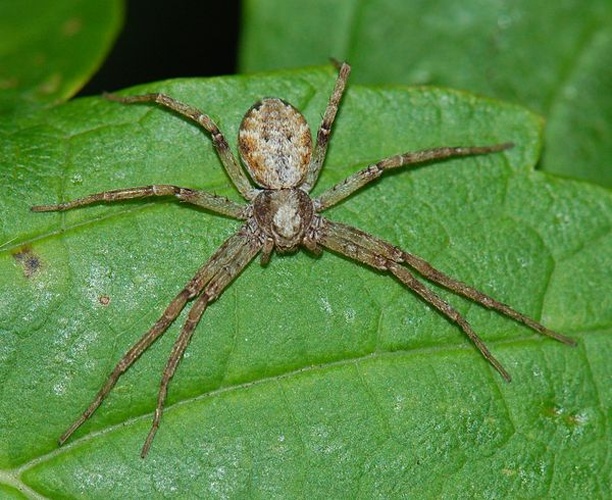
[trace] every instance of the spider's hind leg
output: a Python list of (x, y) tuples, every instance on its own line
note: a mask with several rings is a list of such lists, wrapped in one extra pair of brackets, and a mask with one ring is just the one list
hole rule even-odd
[(310, 192), (316, 182), (325, 159), (327, 151), (332, 128), (339, 108), (340, 102), (344, 93), (351, 69), (350, 65), (346, 62), (340, 63), (334, 60), (334, 64), (338, 69), (338, 74), (336, 82), (317, 133), (316, 141), (312, 157), (304, 184), (302, 185), (302, 189), (307, 192)]
[(154, 103), (170, 110), (197, 124), (209, 133), (214, 146), (226, 172), (235, 186), (243, 197), (248, 200), (254, 199), (259, 191), (253, 188), (247, 176), (240, 166), (238, 161), (232, 152), (225, 137), (211, 117), (197, 108), (179, 101), (167, 95), (160, 93), (153, 93), (138, 95), (122, 96), (107, 93), (103, 96), (109, 100), (125, 104)]

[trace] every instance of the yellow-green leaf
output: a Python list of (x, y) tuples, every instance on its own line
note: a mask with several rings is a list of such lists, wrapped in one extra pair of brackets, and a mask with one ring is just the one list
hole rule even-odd
[(122, 15), (122, 2), (118, 0), (63, 0), (28, 2), (13, 0), (0, 1), (0, 115), (4, 115), (4, 119), (11, 114), (44, 104), (62, 101), (75, 94), (87, 81), (103, 61), (119, 29)]
[(379, 0), (330, 2), (326, 0), (303, 0), (298, 3), (281, 0), (247, 0), (244, 5), (240, 58), (242, 71), (268, 70), (318, 64), (331, 56), (346, 59), (354, 65), (354, 79), (361, 83), (397, 83), (443, 85), (515, 102), (539, 112), (546, 117), (545, 150), (538, 168), (569, 177), (580, 178), (612, 188), (612, 91), (612, 3), (608, 0), (566, 0), (562, 4), (539, 0), (514, 0), (510, 2), (457, 1)]
[[(455, 327), (389, 277), (331, 254), (275, 256), (265, 269), (255, 261), (207, 311), (172, 382), (163, 422), (147, 459), (138, 455), (149, 426), (163, 367), (184, 316), (123, 377), (103, 405), (62, 449), (56, 439), (87, 405), (124, 352), (151, 326), (170, 300), (239, 223), (170, 201), (139, 201), (47, 214), (29, 212), (30, 205), (59, 202), (105, 189), (162, 183), (205, 189), (237, 199), (205, 133), (176, 116), (152, 106), (125, 106), (99, 98), (80, 99), (18, 120), (12, 133), (1, 138), (0, 173), (3, 179), (0, 236), (0, 482), (29, 496), (107, 498), (179, 497), (332, 497), (454, 496), (605, 497), (611, 473), (605, 468), (611, 403), (610, 377), (612, 198), (607, 190), (533, 171), (541, 145), (541, 119), (523, 108), (448, 90), (397, 87), (373, 88), (350, 86), (336, 122), (328, 159), (315, 193), (384, 155), (440, 145), (487, 144), (513, 140), (516, 148), (499, 154), (441, 162), (388, 175), (328, 212), (329, 217), (362, 228), (430, 260), (436, 266), (578, 340), (575, 349), (554, 342), (464, 300), (440, 290), (467, 318), (513, 375), (513, 383), (505, 383)], [(267, 95), (284, 98), (302, 110), (315, 130), (336, 77), (331, 67), (219, 79), (187, 79), (149, 84), (126, 92), (162, 91), (211, 113), (233, 146), (241, 116), (255, 100)]]

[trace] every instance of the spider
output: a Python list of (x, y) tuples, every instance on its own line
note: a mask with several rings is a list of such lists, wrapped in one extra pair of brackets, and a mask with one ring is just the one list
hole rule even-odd
[(415, 274), (521, 323), (542, 334), (569, 345), (576, 345), (574, 340), (551, 330), (508, 306), (464, 283), (446, 275), (421, 258), (356, 228), (327, 219), (320, 214), (379, 177), (386, 171), (407, 165), (463, 156), (496, 153), (512, 147), (512, 143), (467, 147), (440, 147), (395, 155), (382, 159), (351, 175), (312, 199), (309, 194), (318, 177), (326, 156), (331, 131), (350, 72), (350, 64), (337, 64), (338, 75), (314, 142), (304, 116), (292, 105), (278, 98), (265, 98), (255, 103), (244, 115), (238, 132), (238, 150), (247, 175), (230, 149), (227, 140), (210, 117), (196, 108), (160, 93), (130, 96), (104, 95), (107, 99), (121, 103), (156, 103), (196, 123), (207, 131), (228, 176), (247, 203), (238, 203), (205, 191), (169, 185), (153, 185), (106, 191), (58, 204), (32, 206), (34, 212), (62, 211), (100, 202), (108, 203), (137, 198), (172, 196), (183, 202), (243, 221), (239, 230), (225, 241), (170, 303), (155, 324), (122, 357), (90, 404), (58, 440), (61, 446), (96, 411), (121, 376), (171, 325), (189, 301), (193, 303), (163, 371), (152, 424), (141, 451), (142, 458), (147, 455), (160, 423), (169, 384), (201, 318), (210, 303), (216, 299), (257, 255), (261, 253), (261, 264), (266, 265), (273, 252), (292, 253), (303, 247), (316, 255), (325, 249), (393, 276), (452, 322), (456, 323), (486, 359), (507, 382), (511, 380), (510, 375), (460, 313), (416, 278)]

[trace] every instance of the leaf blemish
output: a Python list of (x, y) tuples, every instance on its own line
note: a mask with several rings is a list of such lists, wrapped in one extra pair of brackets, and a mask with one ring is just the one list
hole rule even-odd
[(25, 278), (30, 278), (37, 273), (41, 269), (42, 265), (41, 260), (37, 254), (35, 254), (30, 246), (25, 246), (20, 249), (12, 254), (13, 258), (21, 265)]

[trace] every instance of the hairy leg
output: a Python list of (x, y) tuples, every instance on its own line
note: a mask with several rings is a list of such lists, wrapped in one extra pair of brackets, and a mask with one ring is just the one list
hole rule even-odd
[(214, 267), (214, 274), (192, 306), (181, 332), (174, 344), (162, 376), (157, 403), (151, 428), (140, 453), (143, 458), (147, 455), (160, 424), (169, 383), (174, 374), (183, 355), (192, 338), (195, 329), (209, 303), (215, 300), (240, 273), (256, 255), (260, 250), (260, 245), (247, 238), (242, 246), (236, 248), (234, 253), (221, 255)]
[(220, 196), (203, 191), (169, 185), (152, 185), (138, 187), (113, 190), (96, 193), (74, 200), (57, 204), (31, 206), (31, 210), (37, 212), (63, 211), (96, 203), (109, 203), (126, 200), (153, 197), (173, 196), (181, 201), (201, 207), (216, 213), (239, 219), (245, 219), (245, 206)]
[(196, 123), (205, 129), (211, 136), (215, 148), (230, 179), (244, 198), (251, 201), (257, 194), (259, 190), (253, 188), (242, 168), (230, 149), (226, 139), (213, 120), (206, 114), (194, 107), (180, 102), (164, 94), (158, 93), (147, 94), (132, 96), (120, 96), (113, 94), (104, 94), (107, 99), (125, 104), (142, 103), (156, 103), (175, 112), (180, 115)]
[(402, 263), (412, 267), (426, 278), (485, 307), (492, 309), (545, 335), (569, 345), (575, 345), (575, 340), (548, 329), (536, 321), (483, 293), (442, 273), (423, 260), (404, 251), (384, 241), (355, 228), (321, 218), (321, 223), (319, 243), (330, 250), (380, 270), (390, 272), (408, 287), (452, 321), (457, 323), (484, 356), (506, 380), (510, 380), (509, 374), (489, 351), (482, 340), (473, 330), (466, 320), (451, 306), (415, 278), (413, 274), (401, 266)]
[(353, 174), (324, 192), (314, 201), (317, 211), (322, 211), (338, 203), (362, 187), (380, 177), (385, 171), (409, 165), (431, 161), (457, 157), (483, 155), (502, 151), (513, 147), (512, 142), (487, 146), (463, 147), (442, 147), (401, 154), (385, 158)]
[(261, 245), (257, 240), (253, 238), (247, 224), (234, 235), (227, 239), (212, 257), (200, 268), (196, 274), (173, 300), (151, 329), (141, 337), (139, 341), (128, 350), (114, 368), (102, 387), (90, 404), (82, 414), (62, 435), (59, 439), (60, 446), (95, 412), (115, 385), (118, 380), (151, 345), (163, 334), (178, 316), (189, 300), (201, 294), (206, 286), (211, 297), (215, 293), (214, 297), (221, 293), (222, 289), (218, 289), (215, 278), (221, 271), (225, 273), (227, 269), (231, 270), (232, 276), (237, 276), (250, 260), (259, 252)]
[(345, 62), (340, 64), (336, 83), (331, 95), (318, 131), (312, 159), (310, 163), (305, 182), (301, 187), (304, 191), (309, 192), (316, 182), (325, 159), (332, 127), (338, 110), (340, 101), (343, 95), (350, 72), (350, 65)]

